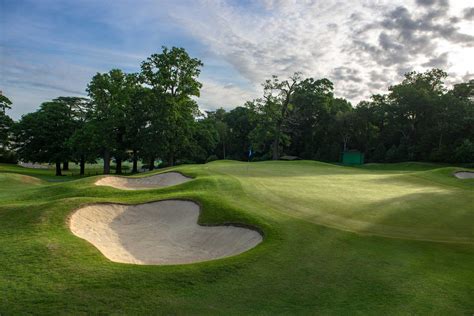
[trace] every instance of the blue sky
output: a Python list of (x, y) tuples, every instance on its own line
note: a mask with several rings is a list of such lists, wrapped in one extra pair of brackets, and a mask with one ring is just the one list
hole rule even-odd
[(159, 52), (162, 45), (184, 47), (191, 56), (199, 58), (205, 63), (200, 79), (203, 84), (202, 95), (198, 102), (202, 109), (214, 109), (221, 106), (230, 109), (261, 94), (260, 84), (273, 74), (285, 77), (297, 71), (315, 78), (327, 77), (335, 83), (336, 94), (347, 98), (354, 103), (382, 91), (407, 71), (440, 67), (450, 72), (450, 83), (473, 79), (474, 31), (472, 2), (468, 0), (404, 0), (397, 1), (371, 0), (340, 1), (336, 0), (266, 0), (244, 1), (233, 0), (121, 1), (94, 1), (90, 0), (62, 1), (43, 0), (39, 1), (0, 0), (0, 90), (13, 101), (14, 107), (9, 113), (15, 118), (34, 110), (44, 101), (63, 95), (85, 95), (86, 84), (96, 72), (105, 72), (113, 68), (120, 68), (128, 72), (138, 72), (141, 61), (154, 52)]

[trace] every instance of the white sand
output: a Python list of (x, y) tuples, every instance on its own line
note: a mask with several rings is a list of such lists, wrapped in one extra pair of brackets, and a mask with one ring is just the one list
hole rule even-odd
[(474, 172), (464, 171), (460, 171), (462, 172), (457, 172), (454, 174), (457, 178), (462, 179), (469, 179), (474, 178)]
[(186, 182), (192, 179), (181, 174), (177, 172), (167, 172), (146, 177), (138, 178), (131, 178), (116, 176), (106, 176), (99, 179), (95, 184), (101, 186), (109, 186), (120, 189), (127, 190), (135, 190), (155, 188), (170, 186), (175, 185)]
[(199, 226), (197, 222), (200, 211), (199, 205), (190, 201), (172, 200), (136, 205), (104, 204), (94, 204), (79, 209), (70, 217), (70, 229), (75, 235), (88, 241), (98, 248), (108, 259), (115, 262), (141, 264), (180, 264), (198, 262), (237, 255), (254, 247), (262, 241), (262, 235), (255, 230), (233, 226)]

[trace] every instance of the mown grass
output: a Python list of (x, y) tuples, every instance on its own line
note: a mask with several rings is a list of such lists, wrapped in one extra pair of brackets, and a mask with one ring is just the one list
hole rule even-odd
[[(392, 165), (388, 170), (378, 167), (351, 168), (306, 161), (246, 163), (222, 161), (201, 165), (180, 166), (174, 169), (194, 177), (192, 181), (174, 187), (141, 191), (123, 191), (111, 188), (94, 186), (95, 176), (62, 183), (39, 181), (8, 172), (18, 172), (48, 180), (51, 175), (42, 170), (33, 170), (2, 165), (0, 171), (0, 314), (114, 314), (272, 314), (277, 313), (298, 314), (473, 314), (474, 308), (474, 180), (458, 180), (451, 175), (456, 168), (440, 167), (400, 166), (398, 173)], [(260, 228), (265, 234), (264, 243), (239, 256), (197, 264), (172, 266), (140, 266), (110, 262), (93, 246), (71, 234), (67, 225), (67, 219), (72, 210), (83, 204), (97, 201), (137, 203), (171, 198), (188, 198), (199, 202), (204, 206), (199, 222), (212, 224), (232, 222), (251, 224)]]

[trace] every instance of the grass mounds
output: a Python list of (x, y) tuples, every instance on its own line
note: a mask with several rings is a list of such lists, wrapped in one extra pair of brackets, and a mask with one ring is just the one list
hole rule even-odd
[[(474, 309), (474, 239), (472, 225), (474, 221), (474, 186), (471, 180), (460, 181), (452, 175), (458, 168), (443, 166), (421, 167), (416, 164), (400, 166), (369, 166), (354, 168), (307, 161), (246, 163), (231, 161), (217, 161), (203, 165), (184, 165), (169, 170), (192, 176), (194, 180), (180, 185), (157, 189), (130, 191), (94, 186), (95, 178), (61, 177), (73, 181), (56, 183), (42, 181), (38, 184), (11, 181), (12, 172), (39, 176), (43, 179), (55, 178), (49, 171), (0, 166), (0, 272), (0, 314), (120, 314), (221, 314), (433, 314), (452, 315), (471, 314)], [(203, 206), (197, 222), (202, 225), (222, 225), (233, 223), (258, 227), (266, 238), (258, 246), (235, 256), (187, 265), (137, 265), (112, 262), (90, 243), (74, 235), (69, 229), (68, 220), (74, 210), (95, 203), (137, 204), (168, 199), (194, 200)]]

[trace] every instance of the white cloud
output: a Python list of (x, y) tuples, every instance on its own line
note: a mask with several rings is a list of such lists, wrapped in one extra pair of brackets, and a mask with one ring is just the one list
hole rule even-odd
[[(13, 47), (0, 47), (0, 88), (14, 101), (14, 117), (33, 110), (43, 101), (64, 94), (83, 94), (87, 83), (95, 72), (103, 72), (117, 67), (129, 71), (138, 71), (140, 62), (163, 45), (185, 47), (192, 56), (202, 59), (205, 64), (201, 79), (204, 85), (198, 102), (203, 109), (210, 110), (223, 106), (229, 109), (261, 95), (261, 83), (273, 74), (286, 77), (299, 70), (304, 76), (319, 78), (326, 77), (334, 82), (336, 95), (346, 97), (355, 103), (373, 94), (385, 91), (387, 86), (396, 82), (404, 71), (424, 70), (431, 65), (446, 65), (446, 69), (453, 77), (450, 82), (470, 78), (474, 72), (474, 45), (468, 41), (474, 34), (474, 20), (466, 18), (467, 7), (472, 7), (472, 0), (451, 0), (449, 10), (443, 5), (444, 0), (324, 0), (258, 0), (241, 2), (237, 0), (193, 0), (157, 1), (146, 0), (136, 3), (128, 1), (102, 1), (84, 0), (68, 11), (72, 16), (79, 11), (86, 25), (101, 25), (105, 31), (100, 36), (111, 34), (115, 40), (108, 42), (95, 38), (92, 42), (85, 34), (95, 35), (92, 29), (77, 28), (60, 36), (55, 33), (61, 27), (54, 24), (53, 20), (31, 14), (11, 16), (10, 21), (14, 24), (0, 41), (0, 45), (16, 43)], [(46, 2), (33, 2), (38, 6), (54, 10), (60, 15), (66, 5), (50, 0)], [(386, 16), (398, 7), (406, 7), (410, 18), (398, 19)], [(424, 26), (423, 30), (413, 28), (413, 20)]]
[(259, 97), (259, 91), (255, 89), (244, 89), (232, 83), (223, 84), (223, 83), (215, 81), (211, 79), (204, 79), (206, 80), (201, 80), (203, 84), (201, 91), (201, 95), (198, 102), (202, 110), (213, 110), (222, 107), (228, 110), (235, 108), (237, 106), (243, 106), (245, 101)]
[[(469, 0), (458, 0), (447, 13), (443, 1), (422, 1), (419, 6), (412, 0), (397, 1), (375, 0), (339, 1), (335, 0), (319, 1), (263, 0), (254, 2), (250, 7), (237, 6), (234, 2), (201, 0), (198, 5), (181, 7), (172, 14), (175, 18), (190, 34), (203, 43), (216, 55), (231, 65), (242, 76), (255, 86), (273, 74), (286, 77), (299, 70), (306, 76), (327, 77), (334, 81), (337, 94), (356, 102), (373, 94), (385, 90), (387, 86), (400, 79), (404, 71), (422, 70), (435, 65), (444, 66), (459, 79), (467, 72), (474, 72), (474, 64), (451, 57), (474, 55), (473, 49), (469, 44), (468, 30), (473, 30), (473, 21), (463, 21), (448, 20), (454, 16), (462, 17), (462, 11), (470, 4)], [(417, 19), (426, 24), (426, 29), (412, 29), (402, 24), (412, 22), (393, 18), (393, 26), (383, 25), (390, 17), (385, 16), (399, 7), (406, 7), (413, 19)], [(374, 77), (383, 82), (373, 82)], [(433, 6), (425, 5), (433, 2)]]

